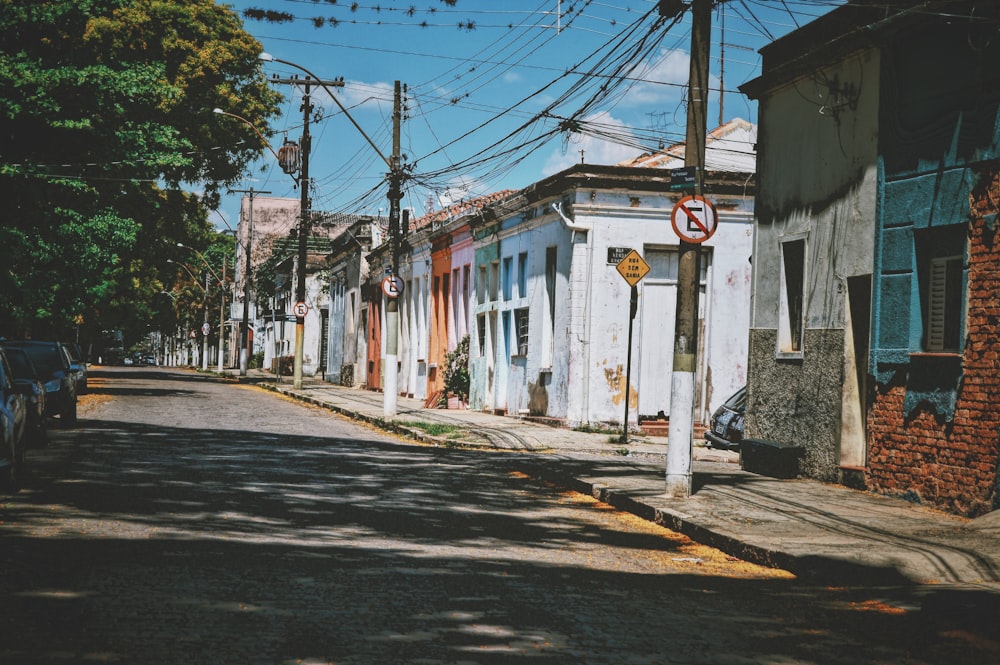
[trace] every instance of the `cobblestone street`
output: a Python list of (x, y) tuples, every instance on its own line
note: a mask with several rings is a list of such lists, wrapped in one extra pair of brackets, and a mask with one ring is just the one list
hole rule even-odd
[(581, 496), (534, 480), (518, 472), (518, 454), (451, 450), (407, 443), (318, 409), (248, 386), (220, 382), (189, 372), (121, 368), (96, 372), (76, 430), (53, 429), (49, 448), (28, 452), (32, 473), (23, 490), (3, 503), (0, 560), (0, 662), (16, 664), (94, 663), (312, 664), (317, 663), (514, 663), (528, 659), (549, 663), (967, 663), (992, 661), (998, 645), (974, 632), (976, 619), (947, 606), (934, 614), (917, 610), (919, 589), (817, 587), (800, 583), (785, 572), (749, 565)]

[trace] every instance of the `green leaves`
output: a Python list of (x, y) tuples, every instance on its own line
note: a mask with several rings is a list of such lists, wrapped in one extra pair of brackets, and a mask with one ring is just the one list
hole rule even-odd
[[(0, 0), (0, 186), (8, 195), (0, 237), (0, 335), (34, 334), (61, 336), (74, 332), (81, 315), (88, 329), (143, 325), (134, 316), (144, 308), (136, 304), (162, 288), (161, 278), (177, 241), (210, 236), (204, 200), (214, 200), (219, 187), (237, 180), (265, 146), (241, 123), (220, 122), (210, 110), (221, 106), (248, 119), (265, 131), (281, 97), (268, 86), (256, 62), (261, 46), (245, 31), (237, 14), (211, 0)], [(198, 197), (178, 191), (185, 183), (205, 193)]]

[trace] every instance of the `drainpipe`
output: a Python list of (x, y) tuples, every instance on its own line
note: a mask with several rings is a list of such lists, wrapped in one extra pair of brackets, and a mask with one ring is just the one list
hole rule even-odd
[[(585, 349), (583, 366), (583, 387), (581, 419), (585, 419), (589, 423), (589, 399), (591, 356), (592, 303), (594, 274), (593, 276), (593, 268), (594, 238), (590, 233), (593, 229), (592, 225), (579, 223), (567, 217), (563, 211), (561, 202), (552, 202), (551, 207), (558, 215), (565, 228), (571, 231), (571, 247), (575, 242), (576, 233), (586, 234), (588, 247), (587, 268), (587, 277), (589, 284), (586, 296), (584, 329), (585, 339), (583, 343)], [(626, 386), (626, 400), (628, 393), (628, 386)]]

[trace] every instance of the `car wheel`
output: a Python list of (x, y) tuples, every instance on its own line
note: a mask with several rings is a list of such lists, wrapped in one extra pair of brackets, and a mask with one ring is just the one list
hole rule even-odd
[(35, 431), (35, 435), (33, 445), (38, 448), (43, 448), (47, 446), (48, 442), (48, 438), (47, 425), (44, 419), (42, 419)]
[(13, 495), (20, 489), (20, 465), (18, 462), (18, 454), (16, 450), (12, 450), (10, 465), (0, 470), (0, 493)]
[(66, 428), (75, 427), (77, 420), (77, 403), (75, 398), (71, 403), (65, 406), (60, 415), (61, 425)]

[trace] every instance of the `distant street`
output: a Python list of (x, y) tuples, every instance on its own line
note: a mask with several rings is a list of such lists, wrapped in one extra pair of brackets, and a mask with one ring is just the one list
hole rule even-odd
[(575, 494), (540, 483), (519, 472), (518, 455), (441, 449), (408, 443), (256, 387), (220, 382), (189, 371), (155, 368), (93, 368), (90, 394), (81, 400), (79, 428), (65, 431), (53, 425), (48, 448), (28, 451), (30, 474), (21, 493), (0, 499), (0, 662), (21, 665), (79, 663), (284, 665), (425, 663), (789, 664), (964, 663), (994, 662), (1000, 648), (981, 628), (997, 618), (971, 616), (954, 607), (918, 611), (921, 589), (825, 587), (802, 584), (781, 571), (754, 567)]

